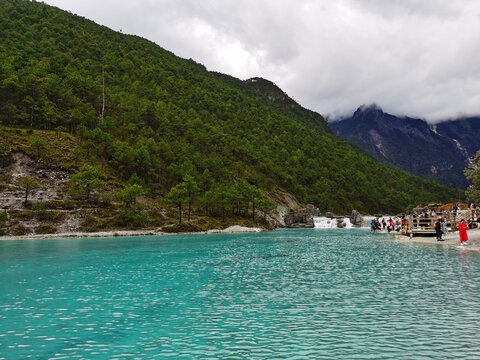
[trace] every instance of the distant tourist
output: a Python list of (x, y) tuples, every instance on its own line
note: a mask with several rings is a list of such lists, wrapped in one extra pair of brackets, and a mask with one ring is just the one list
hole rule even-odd
[(461, 245), (464, 245), (468, 239), (467, 228), (468, 230), (468, 225), (466, 224), (464, 219), (462, 219), (458, 225), (459, 231), (460, 241)]
[(371, 232), (375, 232), (376, 228), (376, 222), (373, 218), (371, 222)]
[(436, 237), (437, 241), (443, 241), (442, 236), (441, 222), (438, 218), (437, 220), (434, 227), (436, 233)]
[(447, 224), (445, 219), (441, 219), (441, 226), (442, 234), (446, 234), (447, 232)]

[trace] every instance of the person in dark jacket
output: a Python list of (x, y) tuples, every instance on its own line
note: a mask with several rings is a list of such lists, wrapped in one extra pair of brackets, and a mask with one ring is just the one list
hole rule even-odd
[(443, 241), (442, 236), (441, 223), (439, 219), (438, 219), (435, 224), (434, 228), (436, 233), (436, 237), (437, 241)]

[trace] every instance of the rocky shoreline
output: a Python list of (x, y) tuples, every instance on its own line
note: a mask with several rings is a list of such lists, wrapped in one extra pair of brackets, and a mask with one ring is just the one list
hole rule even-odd
[(207, 231), (193, 232), (185, 232), (173, 233), (151, 230), (122, 230), (98, 232), (74, 232), (66, 233), (44, 234), (37, 234), (18, 236), (1, 236), (0, 241), (7, 240), (25, 240), (48, 239), (86, 238), (102, 238), (123, 237), (146, 236), (157, 236), (180, 235), (211, 234), (221, 234), (244, 233), (256, 233), (266, 231), (265, 229), (256, 227), (245, 227), (236, 225), (223, 229), (212, 229)]

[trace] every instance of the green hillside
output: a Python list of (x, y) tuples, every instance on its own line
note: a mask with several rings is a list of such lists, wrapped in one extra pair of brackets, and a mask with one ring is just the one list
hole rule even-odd
[(79, 139), (85, 155), (84, 161), (103, 165), (114, 172), (119, 181), (134, 179), (149, 189), (149, 196), (164, 196), (188, 174), (193, 177), (200, 190), (197, 205), (214, 207), (223, 198), (217, 194), (232, 186), (244, 183), (266, 192), (281, 189), (295, 195), (300, 201), (317, 205), (322, 211), (347, 212), (355, 208), (364, 212), (398, 211), (420, 203), (457, 200), (458, 191), (407, 174), (378, 163), (332, 133), (320, 115), (302, 108), (271, 83), (261, 79), (243, 81), (224, 75), (208, 72), (205, 67), (191, 60), (182, 59), (145, 39), (116, 32), (85, 19), (41, 3), (17, 0), (2, 0), (0, 6), (0, 124), (9, 127), (49, 130), (64, 129)]

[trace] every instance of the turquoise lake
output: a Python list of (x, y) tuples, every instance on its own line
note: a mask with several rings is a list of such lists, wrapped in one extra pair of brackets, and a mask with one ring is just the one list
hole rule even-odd
[(409, 245), (393, 242), (388, 235), (372, 234), (362, 229), (311, 230), (286, 230), (254, 234), (208, 235), (95, 239), (0, 241), (0, 359), (343, 359), (480, 359), (480, 254), (431, 246)]

